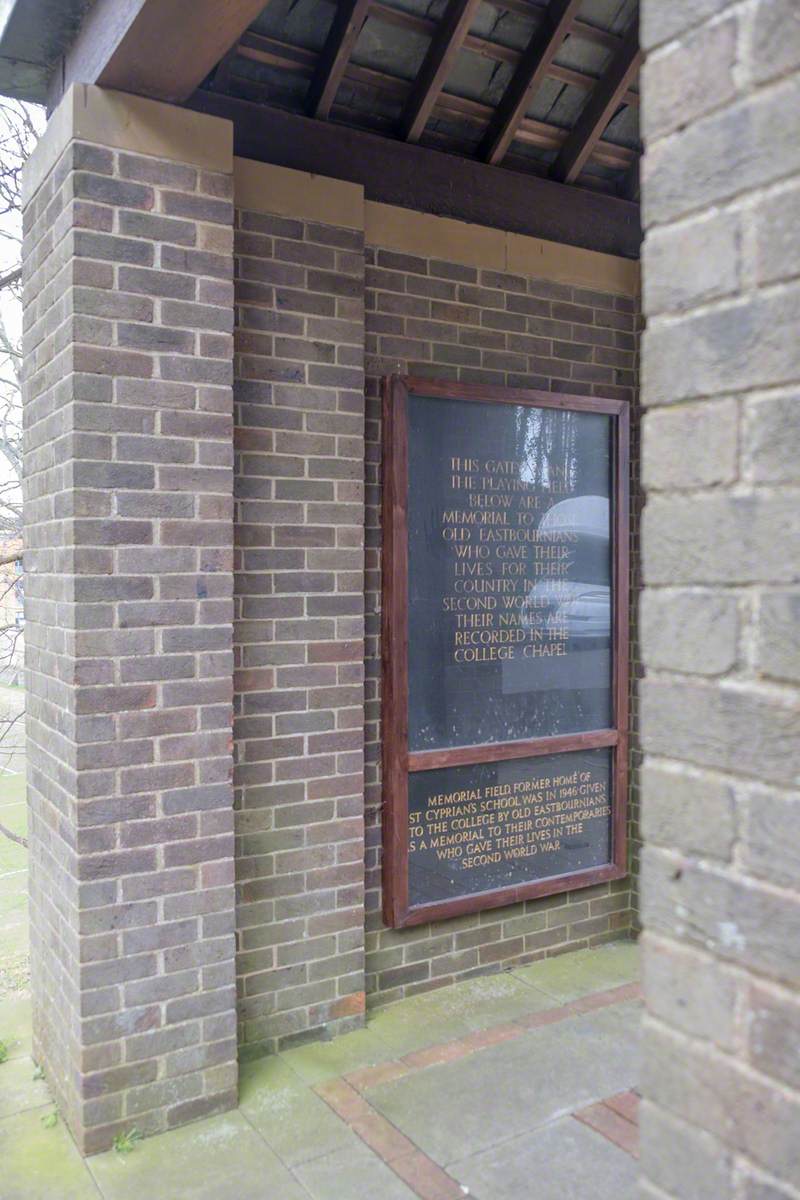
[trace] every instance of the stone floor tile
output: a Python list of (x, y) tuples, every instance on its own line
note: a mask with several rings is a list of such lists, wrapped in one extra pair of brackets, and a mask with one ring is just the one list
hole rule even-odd
[[(141, 1141), (127, 1156), (112, 1151), (86, 1160), (104, 1200), (261, 1200), (308, 1200), (308, 1194), (239, 1112), (232, 1112)], [(54, 1192), (47, 1200), (54, 1200), (59, 1193)]]
[(27, 993), (14, 993), (0, 999), (0, 1038), (6, 1045), (10, 1059), (31, 1055), (31, 1007), (30, 998)]
[(432, 1011), (448, 1020), (466, 1025), (471, 1032), (514, 1020), (516, 1017), (535, 1011), (552, 1007), (554, 1002), (551, 995), (532, 986), (515, 977), (511, 972), (501, 972), (464, 981), (455, 987), (439, 989), (428, 997)]
[(635, 942), (626, 940), (591, 949), (539, 961), (512, 971), (513, 977), (560, 1001), (568, 1001), (595, 992), (606, 990), (639, 979), (639, 961), (638, 948)]
[(604, 1200), (634, 1200), (637, 1196), (637, 1164), (632, 1157), (570, 1117), (564, 1117), (531, 1133), (522, 1135), (450, 1165), (448, 1171), (481, 1200), (523, 1200), (528, 1196), (539, 1200), (562, 1200), (566, 1198)]
[(283, 1062), (276, 1056), (252, 1062), (242, 1067), (240, 1073), (240, 1110), (285, 1164), (292, 1166), (352, 1144), (353, 1136), (346, 1123)]
[(393, 1056), (401, 1057), (419, 1050), (466, 1036), (470, 1031), (469, 1026), (455, 1014), (451, 1016), (439, 1011), (428, 1002), (428, 997), (415, 997), (376, 1010), (369, 1020), (369, 1029), (389, 1047)]
[(343, 1149), (308, 1162), (296, 1168), (295, 1173), (314, 1200), (417, 1200), (415, 1193), (403, 1182), (375, 1155), (362, 1143), (360, 1148)]
[(45, 1129), (41, 1121), (42, 1109), (32, 1110), (0, 1120), (0, 1194), (4, 1200), (99, 1200), (99, 1193), (65, 1126), (60, 1119), (53, 1128)]
[(540, 1028), (453, 1062), (422, 1070), (395, 1081), (368, 1088), (365, 1093), (370, 1102), (441, 1166), (545, 1123), (559, 1115), (635, 1086), (638, 1078), (637, 1046), (640, 1009), (633, 1003), (566, 1019), (563, 1023)]
[(347, 1073), (365, 1066), (374, 1065), (395, 1057), (394, 1051), (371, 1029), (362, 1029), (340, 1036), (329, 1042), (313, 1042), (281, 1052), (279, 1057), (303, 1080), (312, 1084)]
[(51, 1103), (51, 1098), (45, 1082), (41, 1079), (34, 1079), (35, 1065), (30, 1057), (24, 1055), (9, 1059), (0, 1065), (0, 1118), (8, 1116)]

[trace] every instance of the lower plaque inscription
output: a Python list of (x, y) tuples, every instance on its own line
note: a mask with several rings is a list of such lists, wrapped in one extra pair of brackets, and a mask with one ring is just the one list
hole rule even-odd
[(612, 752), (606, 748), (416, 772), (409, 775), (409, 902), (413, 906), (525, 885), (545, 879), (609, 864), (612, 844), (611, 809)]

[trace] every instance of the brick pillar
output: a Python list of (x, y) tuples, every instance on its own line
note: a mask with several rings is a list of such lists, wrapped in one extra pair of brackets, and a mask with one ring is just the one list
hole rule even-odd
[(31, 949), (36, 1057), (82, 1150), (94, 1152), (131, 1125), (152, 1133), (236, 1103), (231, 715), (232, 633), (232, 134), (228, 123), (84, 86), (67, 94), (27, 168), (25, 220), (25, 490)]
[(644, 0), (642, 28), (647, 57), (644, 73), (644, 302), (648, 322), (643, 351), (644, 479), (648, 492), (643, 529), (644, 583), (642, 634), (647, 677), (643, 687), (644, 950), (646, 1000), (642, 1167), (647, 1200), (787, 1200), (800, 1190), (800, 807), (796, 790), (800, 769), (800, 659), (796, 645), (800, 602), (800, 138), (800, 12), (791, 0), (691, 4)]
[(236, 159), (236, 581), (235, 698), (240, 1036), (250, 1056), (364, 1024), (364, 202), (360, 186)]

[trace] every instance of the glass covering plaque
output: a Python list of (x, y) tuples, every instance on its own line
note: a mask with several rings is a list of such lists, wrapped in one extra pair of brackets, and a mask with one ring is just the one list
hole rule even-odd
[(393, 377), (384, 387), (383, 628), (384, 910), (390, 924), (409, 924), (620, 877), (625, 867), (624, 809), (627, 736), (627, 407), (623, 402)]

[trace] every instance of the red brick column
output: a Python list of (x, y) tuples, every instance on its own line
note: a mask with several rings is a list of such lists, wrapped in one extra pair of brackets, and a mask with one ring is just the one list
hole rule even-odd
[(231, 724), (232, 620), (232, 160), (227, 123), (89, 87), (67, 95), (28, 167), (25, 219), (25, 490), (31, 944), (36, 1057), (82, 1150), (104, 1148), (123, 1128), (154, 1132), (236, 1104), (236, 1062)]

